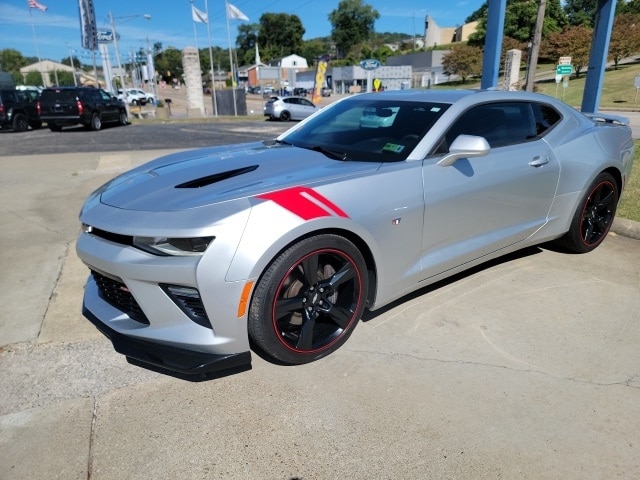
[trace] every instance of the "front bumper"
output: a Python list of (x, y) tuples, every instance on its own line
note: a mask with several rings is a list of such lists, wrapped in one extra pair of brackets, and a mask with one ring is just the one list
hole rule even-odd
[(192, 351), (131, 337), (121, 334), (107, 326), (88, 310), (83, 303), (83, 315), (96, 326), (100, 332), (110, 339), (116, 351), (124, 355), (129, 359), (135, 360), (143, 364), (187, 375), (207, 374), (235, 368), (251, 366), (251, 355), (249, 351), (232, 354), (214, 354)]

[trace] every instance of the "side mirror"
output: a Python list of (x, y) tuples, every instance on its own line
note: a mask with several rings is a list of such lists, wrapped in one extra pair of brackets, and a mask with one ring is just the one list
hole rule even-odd
[(480, 157), (485, 156), (489, 153), (490, 147), (486, 139), (483, 137), (462, 134), (455, 139), (449, 148), (449, 152), (442, 157), (437, 163), (439, 166), (446, 167), (453, 165), (458, 160), (462, 158)]

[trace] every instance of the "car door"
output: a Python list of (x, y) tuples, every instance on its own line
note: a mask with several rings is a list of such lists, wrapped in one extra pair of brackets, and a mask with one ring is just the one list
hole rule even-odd
[(101, 89), (97, 92), (98, 94), (99, 102), (101, 106), (101, 113), (103, 122), (110, 122), (117, 121), (119, 117), (119, 102), (115, 99), (107, 92)]
[[(423, 177), (425, 201), (425, 214), (423, 244), (423, 267), (425, 278), (445, 271), (526, 239), (545, 224), (556, 191), (560, 170), (556, 155), (537, 131), (533, 108), (529, 102), (509, 102), (482, 105), (465, 112), (443, 137), (440, 151), (425, 160), (423, 166)], [(450, 144), (460, 134), (485, 136), (491, 147), (487, 156), (460, 159), (450, 166), (442, 167), (437, 162)]]

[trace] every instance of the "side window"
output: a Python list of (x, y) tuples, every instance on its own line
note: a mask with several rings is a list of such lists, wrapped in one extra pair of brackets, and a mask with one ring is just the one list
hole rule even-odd
[(548, 105), (540, 104), (533, 104), (533, 111), (535, 119), (536, 135), (543, 135), (560, 121), (562, 117), (557, 111)]
[(449, 130), (438, 149), (437, 153), (444, 153), (448, 151), (448, 147), (461, 134), (480, 136), (484, 137), (492, 148), (525, 142), (536, 137), (536, 132), (531, 107), (528, 102), (503, 102), (499, 103), (480, 105), (465, 112)]
[(101, 97), (102, 101), (109, 102), (111, 99), (110, 95), (106, 92), (102, 90), (99, 91), (99, 96)]

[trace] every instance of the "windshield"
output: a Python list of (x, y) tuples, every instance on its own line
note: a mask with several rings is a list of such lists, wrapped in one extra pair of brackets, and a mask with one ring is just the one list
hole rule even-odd
[(283, 142), (304, 148), (325, 152), (332, 152), (333, 156), (342, 160), (370, 161), (377, 162), (405, 160), (412, 150), (449, 106), (449, 104), (410, 101), (369, 99), (350, 99), (339, 103), (321, 112), (304, 125), (281, 138)]

